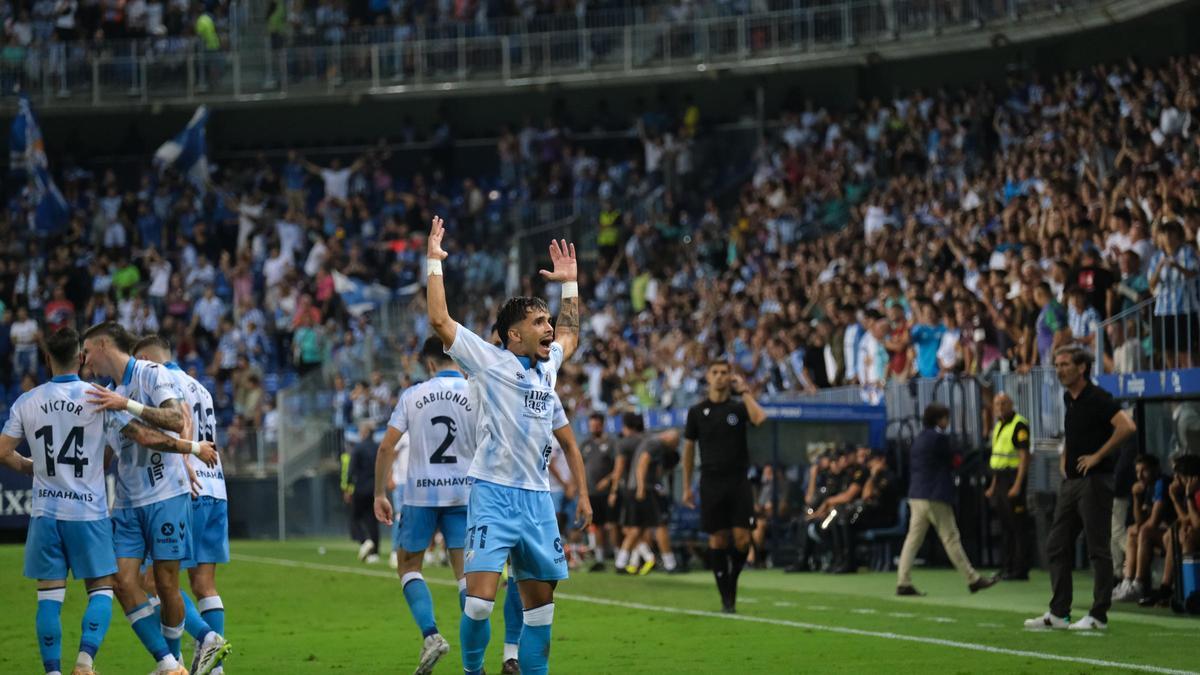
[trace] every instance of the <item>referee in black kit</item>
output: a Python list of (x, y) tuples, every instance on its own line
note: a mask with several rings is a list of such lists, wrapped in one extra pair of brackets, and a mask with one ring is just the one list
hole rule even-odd
[[(1047, 554), (1052, 590), (1049, 612), (1025, 622), (1026, 628), (1090, 631), (1105, 629), (1113, 590), (1113, 574), (1110, 546), (1115, 466), (1120, 447), (1136, 430), (1134, 422), (1108, 392), (1091, 383), (1089, 376), (1092, 364), (1092, 355), (1080, 346), (1058, 348), (1053, 358), (1056, 374), (1063, 387), (1065, 404), (1064, 445), (1060, 467), (1064, 479), (1059, 491), (1054, 517), (1047, 539)], [(1073, 623), (1069, 622), (1073, 590), (1072, 577), (1076, 538), (1083, 531), (1094, 576), (1093, 603), (1088, 615)]]
[(701, 454), (700, 499), (702, 530), (708, 533), (709, 560), (722, 600), (723, 612), (735, 613), (737, 579), (745, 563), (749, 547), (754, 508), (752, 490), (747, 476), (749, 465), (747, 438), (747, 422), (757, 426), (766, 420), (766, 413), (753, 397), (740, 375), (732, 375), (729, 364), (723, 360), (713, 360), (706, 371), (707, 399), (689, 409), (684, 433), (683, 474), (683, 504), (690, 508), (695, 506), (691, 482), (695, 456), (695, 443), (699, 441)]

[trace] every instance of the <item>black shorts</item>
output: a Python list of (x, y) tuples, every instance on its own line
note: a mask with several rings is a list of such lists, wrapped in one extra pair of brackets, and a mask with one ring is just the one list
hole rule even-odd
[(589, 493), (589, 499), (592, 509), (593, 514), (592, 519), (592, 524), (598, 526), (603, 526), (613, 521), (612, 514), (620, 511), (611, 511), (608, 505), (608, 499), (609, 495), (607, 491), (603, 492)]
[(1193, 313), (1170, 315), (1156, 315), (1154, 320), (1157, 324), (1158, 332), (1154, 339), (1154, 349), (1162, 351), (1168, 354), (1186, 353), (1194, 349), (1193, 345), (1200, 339), (1200, 315)]
[(723, 477), (715, 477), (701, 476), (700, 491), (701, 530), (710, 534), (733, 528), (751, 529), (754, 511), (753, 493), (750, 483), (746, 478), (734, 479)]
[(641, 501), (636, 500), (633, 493), (626, 493), (623, 500), (624, 504), (621, 523), (624, 527), (641, 528), (650, 528), (657, 527), (660, 523), (660, 513), (657, 495), (650, 493)]

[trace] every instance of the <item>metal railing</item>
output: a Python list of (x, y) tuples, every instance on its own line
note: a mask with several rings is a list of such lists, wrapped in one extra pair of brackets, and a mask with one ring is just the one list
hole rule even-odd
[(15, 84), (47, 106), (57, 102), (95, 105), (169, 99), (182, 101), (329, 95), (348, 88), (374, 94), (574, 78), (651, 75), (682, 69), (705, 70), (711, 66), (773, 63), (806, 53), (843, 51), (853, 46), (905, 39), (928, 39), (951, 31), (970, 32), (986, 24), (1022, 20), (1101, 5), (1105, 0), (1078, 0), (1054, 3), (1043, 0), (848, 0), (819, 5), (798, 3), (762, 13), (707, 17), (677, 24), (664, 19), (619, 24), (581, 20), (564, 25), (546, 24), (547, 30), (505, 28), (511, 32), (486, 34), (461, 28), (448, 35), (442, 30), (415, 30), (411, 34), (355, 33), (355, 40), (274, 49), (258, 40), (238, 40), (237, 49), (206, 51), (194, 41), (165, 41), (153, 48), (138, 46), (93, 52), (69, 47), (31, 51), (25, 59), (0, 61), (0, 96), (11, 96)]
[(1197, 367), (1200, 363), (1197, 356), (1200, 339), (1200, 278), (1173, 280), (1167, 277), (1174, 270), (1166, 270), (1155, 295), (1116, 314), (1102, 323), (1095, 337), (1095, 373), (1129, 373), (1142, 371)]

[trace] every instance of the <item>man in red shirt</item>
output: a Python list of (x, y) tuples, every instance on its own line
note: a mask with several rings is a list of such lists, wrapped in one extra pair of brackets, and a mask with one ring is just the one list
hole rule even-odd
[(65, 296), (65, 290), (61, 285), (54, 288), (52, 300), (45, 306), (44, 311), (45, 320), (50, 334), (62, 328), (69, 327), (74, 327), (75, 317), (75, 305)]

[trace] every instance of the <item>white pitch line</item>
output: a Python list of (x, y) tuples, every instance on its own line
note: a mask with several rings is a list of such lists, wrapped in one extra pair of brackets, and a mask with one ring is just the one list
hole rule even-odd
[[(944, 639), (787, 620), (654, 605), (603, 598), (555, 592), (556, 598), (592, 604), (661, 613), (789, 627), (845, 635), (908, 642), (1025, 658), (1169, 675), (1200, 675), (1198, 672), (1156, 666), (998, 647), (966, 642)], [(397, 578), (394, 572), (238, 554), (232, 554), (231, 559), (249, 562), (373, 577)], [(428, 578), (427, 582), (441, 585), (456, 586), (456, 582)]]
[(781, 601), (777, 601), (772, 604), (777, 607), (794, 607), (795, 603), (791, 602)]
[(875, 609), (871, 608), (856, 608), (849, 610), (853, 613), (860, 614), (874, 614), (878, 612)]

